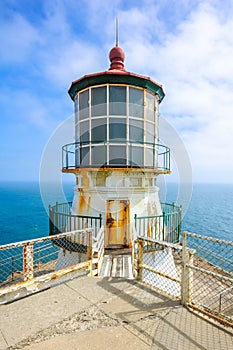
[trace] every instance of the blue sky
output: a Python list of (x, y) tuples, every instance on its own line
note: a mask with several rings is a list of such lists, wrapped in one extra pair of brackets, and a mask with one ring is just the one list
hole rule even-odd
[[(115, 16), (119, 17), (119, 44), (124, 50), (126, 56), (125, 68), (129, 71), (148, 76), (163, 85), (166, 96), (160, 107), (161, 117), (168, 123), (183, 142), (183, 146), (188, 152), (195, 182), (233, 182), (233, 160), (232, 149), (233, 121), (233, 1), (204, 0), (200, 1), (178, 0), (111, 1), (103, 0), (0, 0), (0, 128), (1, 132), (0, 143), (0, 180), (38, 180), (43, 152), (61, 123), (72, 117), (73, 111), (73, 104), (67, 92), (72, 81), (86, 74), (106, 70), (109, 66), (108, 53), (115, 43)], [(72, 127), (70, 134), (66, 136), (67, 140), (73, 141)], [(58, 149), (59, 158), (62, 152)], [(164, 138), (165, 144), (170, 142)], [(160, 135), (163, 140), (162, 129)]]

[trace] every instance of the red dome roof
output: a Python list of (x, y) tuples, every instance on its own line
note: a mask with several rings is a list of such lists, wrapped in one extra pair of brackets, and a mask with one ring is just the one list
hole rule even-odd
[(120, 70), (124, 70), (124, 62), (125, 56), (124, 52), (120, 47), (116, 46), (113, 48), (112, 48), (109, 54), (109, 58), (111, 62), (111, 64), (109, 70), (114, 70), (112, 69)]

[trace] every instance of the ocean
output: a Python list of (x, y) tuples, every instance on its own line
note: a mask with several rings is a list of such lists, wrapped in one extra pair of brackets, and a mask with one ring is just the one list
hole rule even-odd
[[(224, 240), (233, 241), (233, 184), (193, 184), (192, 195), (185, 198), (185, 193), (190, 191), (190, 185), (188, 191), (184, 191), (186, 184), (181, 188), (176, 184), (168, 183), (165, 188), (161, 188), (160, 193), (161, 200), (169, 203), (174, 202), (183, 206), (185, 213), (182, 224), (182, 231), (187, 231)], [(49, 234), (49, 219), (41, 197), (39, 184), (35, 182), (0, 182), (0, 245), (45, 236)], [(46, 199), (46, 208), (48, 203), (54, 205), (56, 201), (60, 202), (61, 196), (55, 187), (48, 185), (48, 196)], [(74, 184), (66, 182), (63, 186), (64, 193), (67, 201), (72, 201)], [(182, 192), (181, 196), (178, 195)]]

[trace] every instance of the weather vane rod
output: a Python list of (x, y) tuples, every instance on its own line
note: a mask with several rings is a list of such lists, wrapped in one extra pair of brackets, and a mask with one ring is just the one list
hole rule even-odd
[(116, 17), (116, 48), (118, 45), (118, 17)]

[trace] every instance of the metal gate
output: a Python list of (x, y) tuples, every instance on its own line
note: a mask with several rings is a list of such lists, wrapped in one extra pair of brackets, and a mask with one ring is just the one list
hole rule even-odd
[(135, 242), (136, 245), (135, 250), (136, 264), (135, 268), (137, 272), (137, 278), (141, 281), (172, 297), (180, 299), (181, 297), (181, 290), (180, 286), (181, 280), (182, 266), (181, 251), (182, 247), (178, 245), (148, 238), (140, 237)]

